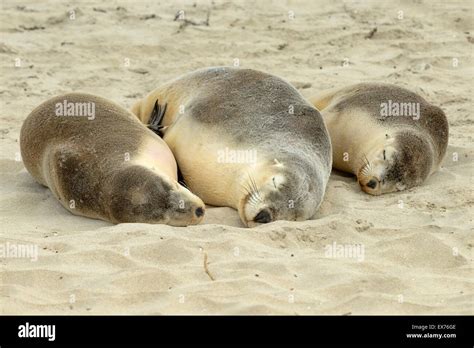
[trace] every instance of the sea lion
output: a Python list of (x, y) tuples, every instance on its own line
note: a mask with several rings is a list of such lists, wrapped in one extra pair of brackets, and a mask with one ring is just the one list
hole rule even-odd
[(132, 111), (145, 124), (151, 123), (156, 125), (155, 116), (163, 112), (156, 112), (157, 100), (162, 110), (166, 107), (166, 111), (161, 120), (159, 129), (176, 158), (179, 168), (188, 187), (208, 204), (216, 206), (227, 206), (237, 209), (242, 222), (249, 227), (277, 220), (305, 220), (314, 216), (323, 199), (331, 168), (331, 147), (328, 132), (318, 111), (304, 99), (298, 91), (287, 82), (278, 77), (260, 71), (227, 67), (204, 68), (182, 76), (156, 89), (132, 107)]
[(419, 185), (431, 174), (438, 169), (445, 155), (448, 141), (448, 124), (446, 116), (440, 108), (429, 103), (419, 95), (404, 88), (389, 84), (369, 83), (362, 83), (327, 91), (309, 99), (321, 112), (328, 128), (332, 142), (334, 165), (336, 169), (355, 174), (363, 191), (375, 195), (407, 189)]
[(133, 114), (114, 103), (94, 95), (79, 93), (70, 93), (47, 100), (31, 112), (24, 122), (20, 134), (20, 146), (24, 165), (31, 175), (41, 184), (48, 187), (65, 208), (74, 214), (105, 220), (115, 223), (129, 222), (160, 223), (181, 226), (199, 223), (204, 213), (204, 205), (201, 200), (177, 182), (177, 166), (173, 155), (164, 141), (137, 120)]

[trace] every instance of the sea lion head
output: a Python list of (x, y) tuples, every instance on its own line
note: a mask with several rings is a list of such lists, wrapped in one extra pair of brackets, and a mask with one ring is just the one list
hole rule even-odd
[(404, 190), (420, 184), (427, 178), (430, 172), (433, 161), (434, 154), (427, 140), (415, 131), (407, 130), (396, 134), (393, 138), (386, 133), (386, 141), (362, 159), (362, 165), (358, 171), (357, 178), (362, 190), (369, 194), (375, 195)]
[(248, 175), (244, 185), (244, 194), (240, 200), (238, 209), (239, 215), (243, 223), (249, 227), (278, 220), (297, 221), (307, 220), (313, 216), (321, 202), (315, 198), (323, 196), (316, 191), (323, 189), (322, 186), (317, 184), (319, 176), (310, 174), (303, 163), (296, 164), (289, 161), (279, 161), (275, 159), (268, 164)]
[(192, 193), (186, 188), (175, 181), (164, 175), (161, 175), (149, 169), (139, 165), (132, 165), (122, 169), (115, 175), (111, 181), (110, 217), (112, 221), (121, 222), (140, 222), (147, 223), (168, 224), (174, 226), (185, 226), (200, 223), (203, 217), (205, 210), (205, 206), (201, 199)]

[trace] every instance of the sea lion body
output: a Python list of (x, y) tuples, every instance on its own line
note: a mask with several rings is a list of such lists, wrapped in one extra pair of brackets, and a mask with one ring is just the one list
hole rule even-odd
[(433, 105), (417, 94), (406, 89), (394, 85), (373, 83), (363, 83), (323, 92), (309, 99), (321, 112), (328, 128), (331, 137), (334, 161), (333, 165), (336, 169), (355, 174), (362, 189), (366, 192), (374, 195), (401, 190), (419, 185), (438, 169), (446, 153), (449, 129), (446, 116), (440, 108)]
[[(218, 67), (199, 70), (183, 76), (160, 87), (135, 104), (132, 110), (143, 123), (148, 124), (156, 101), (161, 105), (166, 105), (166, 112), (162, 121), (164, 128), (164, 139), (173, 151), (187, 185), (208, 204), (219, 206), (228, 206), (237, 209), (243, 223), (248, 226), (278, 220), (303, 220), (312, 217), (316, 212), (322, 200), (331, 169), (331, 152), (329, 136), (319, 112), (302, 97), (296, 89), (280, 78), (256, 70), (224, 67)], [(238, 157), (243, 153), (249, 155)], [(238, 158), (245, 160), (232, 160)]]
[(195, 214), (196, 208), (204, 209), (203, 201), (177, 183), (177, 168), (174, 156), (164, 141), (138, 121), (130, 112), (103, 98), (87, 94), (71, 93), (50, 99), (33, 110), (23, 123), (20, 136), (20, 142), (22, 157), (25, 167), (38, 182), (48, 187), (65, 208), (74, 214), (110, 221), (114, 223), (127, 222), (164, 223), (179, 226), (197, 223), (202, 219)]

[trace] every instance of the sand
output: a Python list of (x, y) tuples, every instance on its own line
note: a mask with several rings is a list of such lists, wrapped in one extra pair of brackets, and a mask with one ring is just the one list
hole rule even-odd
[[(0, 253), (0, 314), (423, 314), (474, 314), (473, 227), (473, 57), (473, 3), (469, 1), (364, 2), (258, 1), (227, 3), (220, 1), (170, 3), (147, 1), (119, 2), (21, 2), (6, 0), (1, 2), (0, 35)], [(209, 208), (203, 225), (181, 228), (160, 225), (114, 224), (70, 215), (54, 198), (49, 190), (35, 183), (19, 159), (19, 133), (22, 121), (34, 107), (52, 96), (73, 91), (91, 92), (113, 100), (127, 108), (160, 84), (179, 75), (205, 66), (232, 65), (238, 62), (240, 66), (264, 70), (289, 80), (307, 97), (324, 89), (365, 81), (392, 82), (415, 91), (445, 110), (450, 124), (449, 148), (441, 169), (423, 185), (403, 192), (373, 197), (362, 192), (353, 177), (334, 172), (331, 176), (324, 202), (315, 220), (300, 222), (277, 222), (251, 229), (243, 228), (235, 211), (229, 208)], [(33, 247), (31, 257), (14, 258), (13, 251), (23, 245)], [(178, 10), (184, 10), (186, 22), (174, 19)]]

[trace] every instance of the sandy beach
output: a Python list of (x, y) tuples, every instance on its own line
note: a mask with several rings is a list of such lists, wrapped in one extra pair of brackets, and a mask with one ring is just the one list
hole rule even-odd
[[(98, 2), (22, 1), (2, 0), (0, 9), (0, 314), (298, 314), (474, 314), (473, 224), (474, 208), (473, 83), (474, 5), (469, 1), (345, 1), (341, 2), (285, 1), (187, 1), (175, 2), (133, 1)], [(33, 108), (52, 96), (74, 91), (93, 93), (112, 100), (128, 109), (157, 86), (184, 73), (207, 66), (236, 66), (259, 69), (285, 78), (307, 98), (322, 90), (364, 81), (393, 83), (413, 90), (445, 111), (450, 125), (449, 147), (441, 168), (420, 187), (376, 197), (362, 193), (354, 177), (333, 170), (324, 201), (316, 219), (302, 222), (279, 221), (250, 229), (243, 227), (234, 209), (208, 207), (203, 224), (182, 228), (160, 225), (109, 223), (72, 215), (62, 207), (49, 190), (36, 183), (21, 163), (19, 141), (20, 125)], [(16, 254), (22, 247), (28, 254)]]

